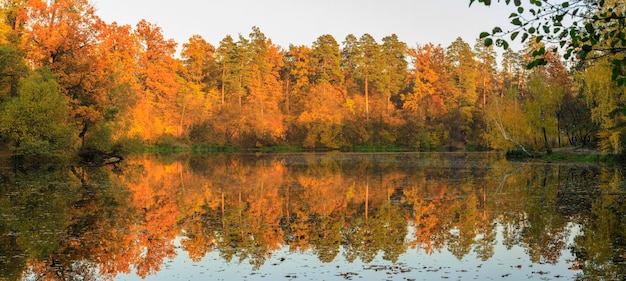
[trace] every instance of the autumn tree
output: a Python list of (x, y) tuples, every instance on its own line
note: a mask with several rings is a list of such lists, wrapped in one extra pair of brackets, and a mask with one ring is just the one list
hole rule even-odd
[(104, 113), (103, 120), (97, 123), (91, 134), (85, 138), (90, 147), (105, 151), (111, 151), (116, 143), (135, 136), (129, 135), (129, 122), (132, 118), (131, 113), (138, 100), (138, 85), (135, 75), (136, 55), (139, 47), (132, 30), (132, 26), (113, 23), (103, 26), (100, 33), (99, 42), (95, 49), (99, 55), (93, 60), (102, 66), (102, 71), (97, 75), (102, 75), (102, 80), (107, 82), (101, 85), (104, 89), (102, 107)]
[(156, 143), (159, 137), (166, 135), (175, 136), (180, 136), (182, 132), (179, 125), (182, 118), (182, 106), (176, 102), (179, 88), (177, 72), (179, 65), (173, 57), (176, 50), (176, 44), (173, 40), (164, 38), (160, 27), (143, 20), (136, 24), (135, 33), (139, 46), (136, 74), (138, 80), (140, 101), (134, 110), (130, 133), (140, 135), (144, 139)]
[(527, 96), (527, 72), (521, 54), (508, 48), (502, 55), (501, 69), (497, 72), (497, 83), (492, 91), (492, 95), (484, 110), (484, 118), (486, 125), (484, 140), (488, 147), (499, 150), (513, 148), (531, 154), (526, 147), (529, 144), (525, 141), (530, 133), (530, 126), (523, 115), (523, 101), (525, 96)]
[(610, 153), (622, 153), (625, 151), (626, 117), (624, 113), (620, 108), (626, 106), (625, 93), (626, 89), (620, 86), (614, 81), (604, 78), (611, 70), (610, 60), (599, 60), (593, 65), (584, 70), (582, 74), (583, 80), (582, 87), (582, 92), (590, 109), (590, 115), (593, 122), (598, 125), (598, 129), (599, 147), (604, 151)]
[(544, 148), (549, 154), (553, 149), (548, 138), (550, 135), (553, 141), (559, 137), (558, 124), (558, 110), (564, 93), (570, 90), (569, 76), (559, 58), (549, 52), (546, 58), (549, 62), (547, 65), (538, 67), (533, 70), (529, 77), (529, 96), (525, 101), (525, 115), (530, 124), (535, 128), (535, 132), (540, 133)]
[(309, 148), (322, 147), (338, 148), (346, 145), (342, 135), (342, 126), (344, 122), (344, 111), (342, 107), (346, 99), (343, 89), (343, 74), (341, 70), (341, 54), (337, 43), (331, 35), (322, 35), (313, 44), (309, 60), (309, 76), (307, 80), (311, 84), (299, 100), (302, 106), (297, 122), (301, 129), (296, 133), (304, 146)]
[(25, 3), (18, 18), (23, 35), (23, 47), (27, 52), (27, 57), (32, 65), (37, 68), (42, 67), (49, 68), (54, 74), (58, 75), (62, 93), (67, 96), (70, 102), (71, 113), (78, 128), (79, 136), (84, 140), (89, 129), (104, 118), (103, 102), (105, 89), (101, 66), (98, 62), (98, 55), (95, 50), (103, 23), (95, 13), (95, 8), (86, 0), (72, 0), (46, 1), (36, 0)]
[(410, 75), (412, 91), (402, 96), (402, 106), (407, 120), (401, 132), (400, 137), (403, 141), (403, 145), (415, 148), (421, 150), (429, 150), (435, 148), (441, 144), (443, 131), (437, 128), (437, 124), (440, 124), (448, 110), (448, 105), (446, 104), (445, 97), (447, 78), (447, 73), (444, 62), (445, 56), (445, 49), (441, 46), (430, 43), (425, 45), (410, 49), (408, 53), (413, 64), (412, 71)]
[(404, 108), (414, 112), (418, 112), (419, 119), (425, 121), (435, 120), (447, 111), (448, 107), (444, 102), (444, 95), (447, 90), (447, 85), (448, 74), (445, 65), (445, 49), (439, 45), (436, 46), (431, 43), (409, 50), (413, 65), (413, 72), (411, 76), (413, 88), (411, 93), (405, 96), (403, 106)]
[(285, 130), (283, 122), (283, 116), (279, 106), (282, 101), (282, 85), (280, 82), (280, 71), (283, 65), (282, 50), (263, 34), (258, 27), (253, 27), (250, 35), (249, 52), (252, 56), (249, 65), (250, 72), (249, 80), (246, 85), (249, 92), (246, 102), (246, 112), (249, 116), (250, 121), (249, 126), (252, 130), (253, 135), (250, 136), (254, 139), (255, 145), (278, 144), (284, 137)]
[(292, 112), (292, 108), (296, 108), (297, 113), (301, 112), (301, 103), (304, 95), (310, 90), (311, 84), (310, 78), (311, 76), (311, 60), (312, 50), (306, 46), (297, 46), (291, 45), (285, 55), (285, 60), (284, 69), (285, 74), (283, 78), (285, 91), (284, 106), (284, 110), (288, 117)]
[[(249, 105), (249, 97), (253, 75), (253, 60), (255, 56), (255, 51), (251, 39), (239, 34), (237, 42), (229, 35), (222, 39), (216, 51), (216, 57), (219, 75), (218, 84), (220, 94), (221, 104), (220, 108), (213, 124), (209, 126), (217, 137), (219, 142), (223, 142), (240, 145), (251, 142), (254, 144), (255, 133), (252, 128), (250, 110), (255, 111)], [(256, 86), (257, 94), (260, 85), (257, 82)], [(265, 37), (258, 29), (259, 36)]]
[(341, 100), (342, 96), (342, 92), (335, 88), (323, 83), (312, 87), (303, 100), (304, 111), (300, 114), (297, 119), (298, 124), (305, 130), (304, 135), (303, 146), (309, 148), (324, 147), (337, 149), (347, 145), (343, 137), (342, 126), (344, 120)]
[[(207, 120), (217, 107), (216, 105), (220, 103), (219, 95), (216, 89), (217, 64), (215, 60), (215, 47), (198, 35), (193, 35), (185, 45), (184, 43), (181, 52), (182, 63), (181, 74), (183, 80), (177, 102), (182, 107), (181, 112), (181, 117), (179, 125), (181, 131), (187, 134), (201, 135), (202, 125), (206, 124)], [(192, 131), (188, 130), (193, 127)]]
[(215, 57), (216, 48), (199, 35), (194, 35), (189, 38), (187, 43), (184, 43), (180, 54), (184, 70), (184, 78), (200, 85), (203, 92), (207, 92), (217, 86), (214, 78), (217, 68)]

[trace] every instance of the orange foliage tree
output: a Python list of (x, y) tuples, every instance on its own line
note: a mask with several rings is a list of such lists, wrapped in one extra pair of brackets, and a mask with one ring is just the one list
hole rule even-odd
[(138, 95), (139, 101), (133, 112), (132, 126), (129, 134), (139, 134), (143, 139), (153, 142), (158, 142), (160, 136), (167, 135), (179, 137), (181, 133), (179, 124), (182, 118), (182, 106), (176, 101), (180, 86), (177, 73), (180, 64), (173, 57), (176, 50), (176, 42), (164, 39), (161, 28), (142, 19), (136, 26), (135, 33), (139, 47), (136, 71), (139, 87)]
[(83, 140), (83, 147), (86, 134), (91, 126), (96, 124), (104, 118), (104, 94), (108, 87), (108, 82), (104, 77), (104, 68), (96, 51), (99, 37), (104, 24), (96, 14), (93, 6), (86, 0), (69, 0), (51, 1), (33, 0), (25, 3), (18, 19), (23, 39), (23, 48), (26, 52), (26, 56), (34, 68), (49, 68), (54, 74), (58, 75), (63, 94), (67, 96), (72, 108), (72, 115), (78, 128), (79, 135)]

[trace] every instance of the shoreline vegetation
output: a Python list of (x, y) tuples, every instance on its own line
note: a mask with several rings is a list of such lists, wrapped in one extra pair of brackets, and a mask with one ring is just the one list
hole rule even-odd
[(598, 148), (572, 147), (562, 147), (558, 148), (553, 148), (550, 154), (544, 151), (533, 155), (530, 157), (519, 151), (507, 151), (506, 153), (507, 159), (534, 159), (539, 161), (556, 162), (594, 163), (617, 164), (623, 163), (623, 156), (616, 154), (612, 154), (602, 153)]
[[(449, 150), (417, 151), (406, 148), (394, 146), (357, 146), (348, 148), (334, 149), (310, 149), (294, 146), (285, 146), (263, 147), (244, 149), (231, 146), (201, 145), (174, 145), (172, 146), (144, 146), (141, 151), (132, 152), (133, 155), (142, 154), (157, 154), (161, 155), (184, 154), (202, 154), (225, 153), (270, 153), (315, 152), (363, 153), (406, 152), (437, 153), (444, 153), (499, 152), (494, 150)], [(560, 147), (558, 148), (553, 148), (551, 153), (541, 152), (534, 154), (530, 157), (518, 151), (500, 151), (508, 159), (512, 161), (520, 160), (525, 161), (535, 161), (575, 163), (604, 164), (622, 164), (624, 159), (621, 155), (602, 153), (599, 149), (579, 147)]]
[[(360, 153), (409, 152), (438, 153), (457, 152), (483, 152), (498, 151), (492, 150), (446, 150), (442, 148), (438, 150), (428, 151), (417, 151), (406, 148), (394, 146), (376, 145), (368, 145), (349, 147), (338, 149), (309, 149), (293, 146), (256, 147), (258, 148), (243, 149), (231, 146), (224, 146), (195, 144), (193, 145), (144, 146), (141, 151), (137, 151), (132, 154), (142, 153), (153, 154), (181, 154), (190, 153), (194, 154), (217, 153), (243, 153), (248, 152), (271, 153), (306, 152), (328, 152), (335, 151), (345, 153)], [(510, 160), (522, 160), (556, 162), (589, 163), (620, 164), (623, 159), (622, 155), (602, 153), (600, 149), (595, 148), (577, 147), (559, 147), (552, 149), (551, 153), (541, 152), (534, 154), (530, 157), (519, 151), (509, 150), (501, 152)]]
[[(130, 153), (131, 155), (146, 154), (202, 154), (225, 153), (279, 153), (302, 152), (323, 152), (358, 153), (383, 153), (406, 152), (435, 153), (446, 153), (499, 152), (495, 150), (471, 150), (447, 149), (442, 148), (438, 150), (426, 151), (418, 151), (402, 147), (387, 145), (365, 145), (335, 149), (311, 149), (295, 146), (281, 146), (246, 148), (240, 148), (232, 146), (224, 146), (200, 144), (187, 145), (181, 144), (175, 144), (173, 145), (164, 145), (142, 146), (136, 151)], [(558, 148), (553, 148), (551, 153), (541, 152), (534, 154), (530, 157), (518, 151), (509, 150), (500, 152), (505, 154), (506, 158), (512, 160), (523, 160), (557, 162), (568, 162), (618, 164), (621, 158), (620, 155), (603, 153), (598, 148), (572, 147), (560, 147)]]
[(62, 165), (74, 165), (98, 167), (96, 166), (114, 165), (123, 162), (125, 158), (144, 154), (169, 156), (178, 155), (195, 155), (229, 153), (303, 153), (309, 152), (322, 153), (327, 152), (350, 153), (397, 153), (408, 152), (431, 153), (458, 153), (489, 152), (502, 153), (509, 161), (535, 161), (620, 165), (624, 163), (622, 155), (602, 153), (598, 148), (572, 147), (565, 147), (553, 148), (551, 153), (541, 152), (536, 153), (529, 157), (524, 152), (515, 150), (500, 151), (492, 150), (477, 150), (443, 149), (428, 151), (416, 151), (408, 148), (386, 145), (366, 145), (333, 149), (311, 149), (295, 146), (281, 146), (246, 148), (241, 148), (233, 146), (225, 146), (202, 144), (184, 144), (176, 143), (164, 145), (142, 145), (136, 144), (130, 148), (126, 147), (121, 151), (106, 152), (100, 151), (84, 151), (75, 156), (71, 155), (49, 155), (45, 157), (36, 159), (31, 155), (15, 155), (6, 146), (0, 147), (0, 159), (11, 162), (18, 167), (29, 169), (47, 168)]

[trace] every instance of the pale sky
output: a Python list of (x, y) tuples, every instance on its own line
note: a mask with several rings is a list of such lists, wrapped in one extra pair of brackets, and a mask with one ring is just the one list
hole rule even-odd
[(161, 27), (165, 38), (175, 40), (180, 46), (196, 33), (215, 46), (227, 35), (231, 35), (236, 40), (240, 33), (247, 38), (253, 26), (257, 26), (275, 44), (287, 49), (289, 44), (310, 46), (320, 35), (331, 34), (341, 46), (347, 34), (353, 34), (358, 38), (365, 33), (370, 33), (380, 44), (384, 36), (395, 34), (410, 47), (431, 42), (446, 47), (459, 36), (473, 46), (481, 31), (489, 31), (495, 26), (500, 26), (506, 31), (510, 25), (507, 17), (513, 9), (500, 3), (488, 8), (478, 2), (469, 8), (469, 0), (294, 0), (224, 0), (220, 1), (196, 0), (92, 0), (99, 16), (108, 23), (128, 24), (134, 26), (139, 20), (144, 19)]

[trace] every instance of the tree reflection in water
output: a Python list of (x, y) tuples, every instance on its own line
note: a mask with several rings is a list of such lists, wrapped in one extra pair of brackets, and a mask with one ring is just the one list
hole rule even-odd
[[(142, 278), (159, 272), (165, 261), (176, 256), (176, 239), (192, 261), (200, 261), (211, 252), (217, 252), (224, 261), (248, 262), (257, 270), (276, 252), (286, 248), (293, 252), (312, 252), (321, 262), (332, 263), (340, 254), (348, 261), (372, 262), (377, 256), (394, 263), (411, 248), (430, 256), (445, 250), (460, 260), (472, 255), (488, 264), (499, 242), (507, 248), (522, 247), (533, 264), (555, 264), (568, 250), (576, 257), (568, 265), (586, 279), (610, 280), (626, 278), (626, 193), (622, 167), (509, 162), (495, 154), (425, 154), (403, 153), (377, 154), (298, 154), (224, 154), (163, 159), (145, 156), (126, 161), (120, 169), (102, 168), (76, 168), (24, 173), (3, 169), (0, 209), (0, 279), (74, 280), (115, 279), (118, 274), (133, 272)], [(580, 230), (570, 242), (572, 225), (577, 225)]]

